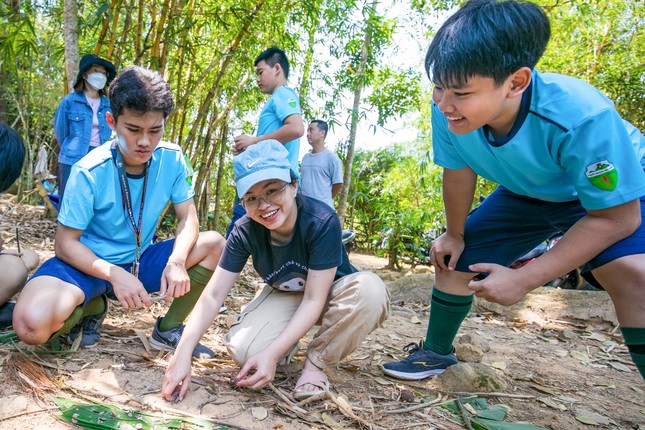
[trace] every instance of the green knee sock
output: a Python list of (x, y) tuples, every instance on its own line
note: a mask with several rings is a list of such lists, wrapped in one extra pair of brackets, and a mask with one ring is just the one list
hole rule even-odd
[(106, 308), (106, 303), (103, 298), (103, 296), (99, 296), (90, 300), (83, 308), (83, 313), (82, 317), (90, 316), (94, 315), (98, 315), (104, 312)]
[(634, 328), (620, 327), (625, 341), (625, 344), (628, 348), (633, 361), (636, 365), (641, 375), (645, 380), (645, 328)]
[(60, 329), (51, 336), (49, 340), (55, 339), (63, 335), (68, 333), (71, 329), (79, 323), (83, 317), (83, 306), (77, 306), (73, 311), (71, 315), (66, 319), (61, 329)]
[(97, 315), (103, 313), (105, 310), (105, 303), (102, 296), (98, 296), (89, 301), (86, 306), (77, 306), (69, 317), (65, 321), (60, 329), (49, 338), (49, 340), (56, 339), (56, 338), (68, 333), (72, 329), (84, 318), (91, 315)]
[(198, 265), (191, 267), (187, 272), (191, 280), (190, 285), (190, 291), (186, 294), (178, 298), (174, 299), (168, 311), (159, 324), (159, 330), (163, 332), (181, 325), (190, 313), (212, 275), (213, 271)]
[(101, 314), (105, 309), (105, 303), (101, 295), (92, 299), (84, 306), (77, 306), (69, 317), (64, 321), (63, 327), (53, 334), (50, 339), (54, 339), (68, 333), (71, 329), (77, 325), (84, 317), (88, 316)]
[(423, 344), (423, 348), (431, 350), (439, 354), (444, 355), (449, 354), (452, 350), (452, 344), (461, 324), (468, 314), (471, 308), (474, 295), (466, 296), (455, 295), (443, 292), (433, 287), (428, 328), (426, 338)]

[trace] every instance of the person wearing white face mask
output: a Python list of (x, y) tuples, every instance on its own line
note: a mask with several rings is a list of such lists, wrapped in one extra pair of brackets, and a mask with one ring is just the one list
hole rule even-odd
[(116, 75), (116, 68), (112, 63), (93, 54), (86, 54), (80, 60), (78, 73), (74, 83), (74, 91), (63, 98), (57, 109), (54, 119), (54, 135), (60, 147), (57, 176), (60, 202), (62, 199), (64, 190), (73, 164), (79, 160), (91, 150), (109, 140), (112, 133), (105, 116), (110, 110), (109, 100), (106, 96), (106, 87)]

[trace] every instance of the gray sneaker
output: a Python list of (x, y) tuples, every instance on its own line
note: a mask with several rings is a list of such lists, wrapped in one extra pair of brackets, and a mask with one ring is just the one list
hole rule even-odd
[(408, 380), (420, 380), (425, 378), (443, 373), (448, 367), (457, 363), (458, 361), (455, 356), (454, 349), (447, 355), (441, 355), (429, 350), (422, 349), (423, 341), (420, 344), (412, 343), (403, 348), (404, 351), (409, 352), (409, 356), (401, 361), (386, 363), (382, 365), (383, 372), (388, 375), (399, 379)]
[(75, 326), (71, 329), (67, 336), (67, 341), (72, 344), (81, 332), (82, 336), (80, 343), (80, 346), (85, 347), (90, 347), (95, 345), (99, 341), (101, 336), (100, 333), (102, 325), (108, 311), (108, 300), (105, 294), (101, 295), (101, 296), (105, 304), (105, 309), (101, 314), (88, 316), (84, 318)]
[[(160, 331), (159, 326), (162, 317), (158, 317), (152, 334), (149, 338), (149, 342), (151, 347), (157, 350), (161, 350), (165, 348), (167, 350), (174, 351), (178, 345), (185, 327), (183, 324), (181, 326), (170, 329), (164, 332)], [(192, 356), (196, 358), (204, 359), (215, 358), (215, 352), (204, 346), (198, 343), (193, 351)]]

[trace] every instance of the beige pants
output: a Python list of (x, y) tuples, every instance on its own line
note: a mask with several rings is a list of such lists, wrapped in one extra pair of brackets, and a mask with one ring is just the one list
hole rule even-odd
[[(352, 352), (371, 331), (380, 326), (389, 314), (389, 292), (383, 281), (372, 272), (359, 272), (344, 277), (333, 283), (327, 303), (317, 323), (320, 327), (308, 347), (307, 356), (317, 367), (324, 368), (335, 365)], [(262, 290), (241, 312), (222, 341), (235, 361), (241, 367), (250, 358), (266, 349), (283, 331), (290, 321), (300, 304), (304, 293), (278, 291), (265, 284)]]

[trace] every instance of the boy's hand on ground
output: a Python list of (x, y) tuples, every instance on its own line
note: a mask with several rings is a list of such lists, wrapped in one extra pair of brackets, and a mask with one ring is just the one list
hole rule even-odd
[(168, 264), (165, 268), (161, 277), (160, 294), (161, 297), (165, 297), (166, 304), (169, 304), (173, 298), (177, 298), (182, 296), (190, 291), (190, 278), (185, 267), (175, 264)]
[[(439, 271), (445, 270), (450, 271), (454, 270), (457, 262), (464, 249), (465, 245), (463, 238), (456, 238), (445, 233), (444, 233), (434, 241), (430, 252), (430, 260), (432, 265)], [(446, 262), (446, 258), (448, 258), (447, 265)]]
[(122, 306), (126, 309), (136, 309), (151, 306), (150, 298), (142, 284), (137, 278), (127, 271), (122, 269), (116, 271), (110, 281), (112, 285), (114, 293)]
[(239, 135), (234, 138), (234, 143), (232, 149), (234, 155), (238, 155), (242, 152), (249, 146), (257, 143), (255, 136), (245, 135)]
[(235, 385), (242, 387), (254, 389), (260, 389), (274, 380), (277, 364), (277, 360), (266, 353), (260, 353), (250, 358), (240, 371), (236, 377)]
[(512, 305), (522, 300), (528, 292), (533, 289), (527, 281), (518, 270), (511, 269), (497, 264), (489, 263), (480, 263), (469, 266), (469, 269), (475, 272), (484, 273), (488, 273), (487, 277), (481, 280), (471, 280), (467, 287), (472, 290), (476, 296), (506, 306)]

